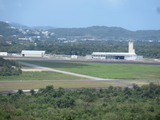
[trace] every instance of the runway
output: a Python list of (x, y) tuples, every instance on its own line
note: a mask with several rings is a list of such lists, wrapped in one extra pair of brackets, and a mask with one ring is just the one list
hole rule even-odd
[(109, 63), (113, 64), (111, 63), (115, 64), (113, 63), (120, 64), (138, 64), (153, 65), (160, 65), (160, 62), (155, 61), (151, 62), (143, 61), (139, 61), (133, 60), (135, 61), (131, 60), (133, 61), (129, 60), (104, 60), (88, 59), (60, 59), (45, 57), (24, 57), (8, 56), (3, 56), (4, 59), (19, 60), (29, 60), (44, 61), (57, 61), (61, 62), (59, 61), (64, 62), (84, 62), (99, 63)]
[[(105, 60), (94, 60), (78, 59), (71, 60), (63, 59), (46, 58), (44, 57), (45, 58), (31, 57), (10, 57), (6, 56), (8, 57), (3, 57), (4, 59), (19, 60), (35, 60), (39, 61), (37, 60), (48, 61), (54, 61), (71, 62), (84, 62), (101, 63), (109, 63), (114, 64), (112, 63), (121, 64), (138, 64), (155, 65), (160, 65), (160, 62), (152, 62), (136, 61), (119, 60), (111, 60), (113, 61)], [(123, 82), (120, 81), (122, 80), (108, 79), (101, 78), (90, 76), (74, 73), (58, 70), (50, 68), (40, 66), (36, 65), (23, 62), (19, 62), (22, 64), (28, 65), (30, 66), (37, 67), (41, 69), (44, 69), (55, 72), (60, 72), (60, 73), (72, 75), (86, 78), (91, 79), (94, 81), (109, 81), (119, 83), (125, 84), (126, 85), (121, 87), (127, 87), (132, 88), (132, 84)], [(8, 91), (0, 91), (0, 93), (4, 94), (4, 95), (8, 93), (15, 93), (19, 90), (12, 90)], [(30, 90), (24, 90), (22, 91), (26, 94), (29, 94)], [(83, 89), (81, 88), (64, 88), (67, 89), (71, 90), (74, 89)], [(39, 82), (37, 81), (22, 81), (25, 82)], [(7, 80), (6, 83), (15, 83), (16, 81), (7, 82)], [(98, 90), (99, 89), (101, 88), (99, 87), (92, 87)], [(100, 87), (103, 89), (107, 89), (109, 87)], [(54, 82), (62, 82), (60, 81), (51, 81)], [(39, 89), (35, 89), (36, 93), (38, 90)], [(47, 81), (40, 81), (43, 82), (49, 82)], [(66, 79), (65, 82), (67, 82)], [(89, 80), (84, 80), (87, 81)], [(5, 82), (1, 82), (4, 83), (5, 83)], [(19, 82), (18, 80), (17, 82)], [(70, 82), (69, 80), (68, 82)]]
[[(35, 67), (42, 69), (48, 70), (50, 71), (57, 72), (65, 74), (74, 75), (74, 76), (83, 77), (88, 79), (92, 79), (90, 80), (77, 80), (77, 82), (82, 81), (80, 82), (85, 81), (102, 81), (102, 82), (106, 81), (110, 82), (109, 81), (113, 82), (120, 83), (124, 84), (126, 86), (120, 86), (123, 87), (131, 87), (132, 89), (132, 84), (127, 83), (119, 81), (120, 80), (108, 79), (101, 78), (90, 76), (85, 75), (69, 72), (63, 71), (50, 68), (46, 67), (44, 67), (28, 63), (24, 62), (19, 62), (19, 63), (30, 66)], [(30, 83), (35, 82), (65, 82), (63, 81), (68, 82), (73, 82), (70, 80), (60, 80), (56, 81), (56, 80), (54, 81), (8, 81), (0, 82), (1, 83), (23, 83), (21, 82), (25, 83), (30, 82), (28, 83), (32, 82)], [(17, 93), (18, 90), (9, 90), (7, 91), (0, 91), (1, 94), (6, 95), (8, 93)], [(30, 92), (30, 90), (24, 90), (22, 91), (26, 94), (29, 94)], [(77, 89), (83, 89), (81, 88), (63, 88), (66, 89), (70, 89), (68, 90)], [(100, 89), (100, 87), (91, 87), (92, 88), (96, 89)], [(105, 89), (109, 87), (101, 87), (101, 88)], [(38, 92), (38, 89), (35, 89), (36, 92)]]

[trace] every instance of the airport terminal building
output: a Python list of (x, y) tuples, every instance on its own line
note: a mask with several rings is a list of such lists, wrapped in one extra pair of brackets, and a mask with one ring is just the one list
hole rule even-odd
[(22, 50), (21, 55), (23, 57), (44, 57), (45, 53), (45, 51), (41, 51), (33, 50)]
[(122, 60), (137, 60), (139, 58), (136, 54), (134, 49), (133, 48), (133, 42), (129, 42), (128, 53), (118, 52), (120, 53), (116, 52), (93, 52), (92, 54), (92, 58), (95, 59), (103, 59), (106, 60), (104, 59), (109, 60), (119, 59)]

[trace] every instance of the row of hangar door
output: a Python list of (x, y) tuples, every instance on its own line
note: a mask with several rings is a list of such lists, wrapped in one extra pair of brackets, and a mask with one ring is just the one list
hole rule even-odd
[(91, 56), (94, 58), (99, 58), (112, 59), (125, 59), (125, 56), (106, 56), (96, 55)]
[(124, 56), (106, 56), (106, 59), (124, 59), (126, 57)]

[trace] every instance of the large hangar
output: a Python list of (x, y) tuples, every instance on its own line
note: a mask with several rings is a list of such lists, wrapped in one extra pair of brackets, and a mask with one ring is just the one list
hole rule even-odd
[(119, 52), (121, 53), (115, 52), (93, 52), (92, 54), (92, 58), (95, 59), (114, 59), (129, 60), (135, 60), (139, 57), (136, 55), (134, 48), (133, 50), (133, 42), (129, 42), (128, 53)]
[(9, 54), (6, 52), (0, 52), (0, 56), (7, 56)]
[(21, 55), (21, 56), (26, 57), (44, 57), (45, 53), (45, 51), (41, 51), (33, 50), (22, 50)]

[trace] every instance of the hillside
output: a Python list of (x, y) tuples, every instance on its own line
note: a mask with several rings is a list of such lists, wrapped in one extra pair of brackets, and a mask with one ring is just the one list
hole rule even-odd
[[(80, 40), (84, 39), (85, 40), (89, 39), (100, 40), (160, 40), (160, 30), (145, 30), (133, 31), (127, 30), (123, 28), (119, 27), (115, 27), (99, 26), (95, 26), (83, 28), (56, 28), (48, 26), (43, 26), (39, 27), (33, 27), (31, 28), (38, 29), (48, 29), (49, 32), (55, 34), (56, 38), (65, 38), (69, 40)], [(10, 27), (10, 25), (5, 22), (0, 21), (0, 35), (7, 36), (16, 35), (20, 34), (20, 31), (18, 29), (14, 29)], [(27, 29), (31, 29), (29, 27), (21, 25), (22, 24), (14, 24), (15, 26), (13, 27), (20, 27), (20, 26)], [(29, 31), (33, 31), (35, 30), (31, 30)], [(33, 37), (33, 34), (32, 35)]]
[(91, 26), (93, 27), (81, 28), (61, 28), (51, 29), (48, 31), (53, 32), (59, 37), (71, 37), (78, 38), (82, 37), (88, 39), (98, 39), (115, 40), (126, 40), (130, 39), (139, 40), (156, 40), (160, 39), (160, 30), (149, 30), (131, 31), (127, 30), (123, 28), (117, 27), (98, 26), (97, 26)]
[(2, 35), (6, 37), (7, 36), (9, 36), (19, 34), (19, 33), (16, 29), (12, 29), (8, 23), (0, 21), (0, 35)]
[(12, 27), (14, 27), (18, 29), (30, 29), (30, 27), (28, 27), (28, 26), (17, 23), (12, 22), (8, 22), (8, 24)]
[(8, 24), (12, 27), (14, 27), (18, 29), (32, 29), (30, 30), (35, 29), (40, 29), (44, 30), (51, 29), (55, 29), (55, 27), (49, 26), (39, 26), (29, 27), (25, 25), (23, 25), (19, 23), (9, 22)]

